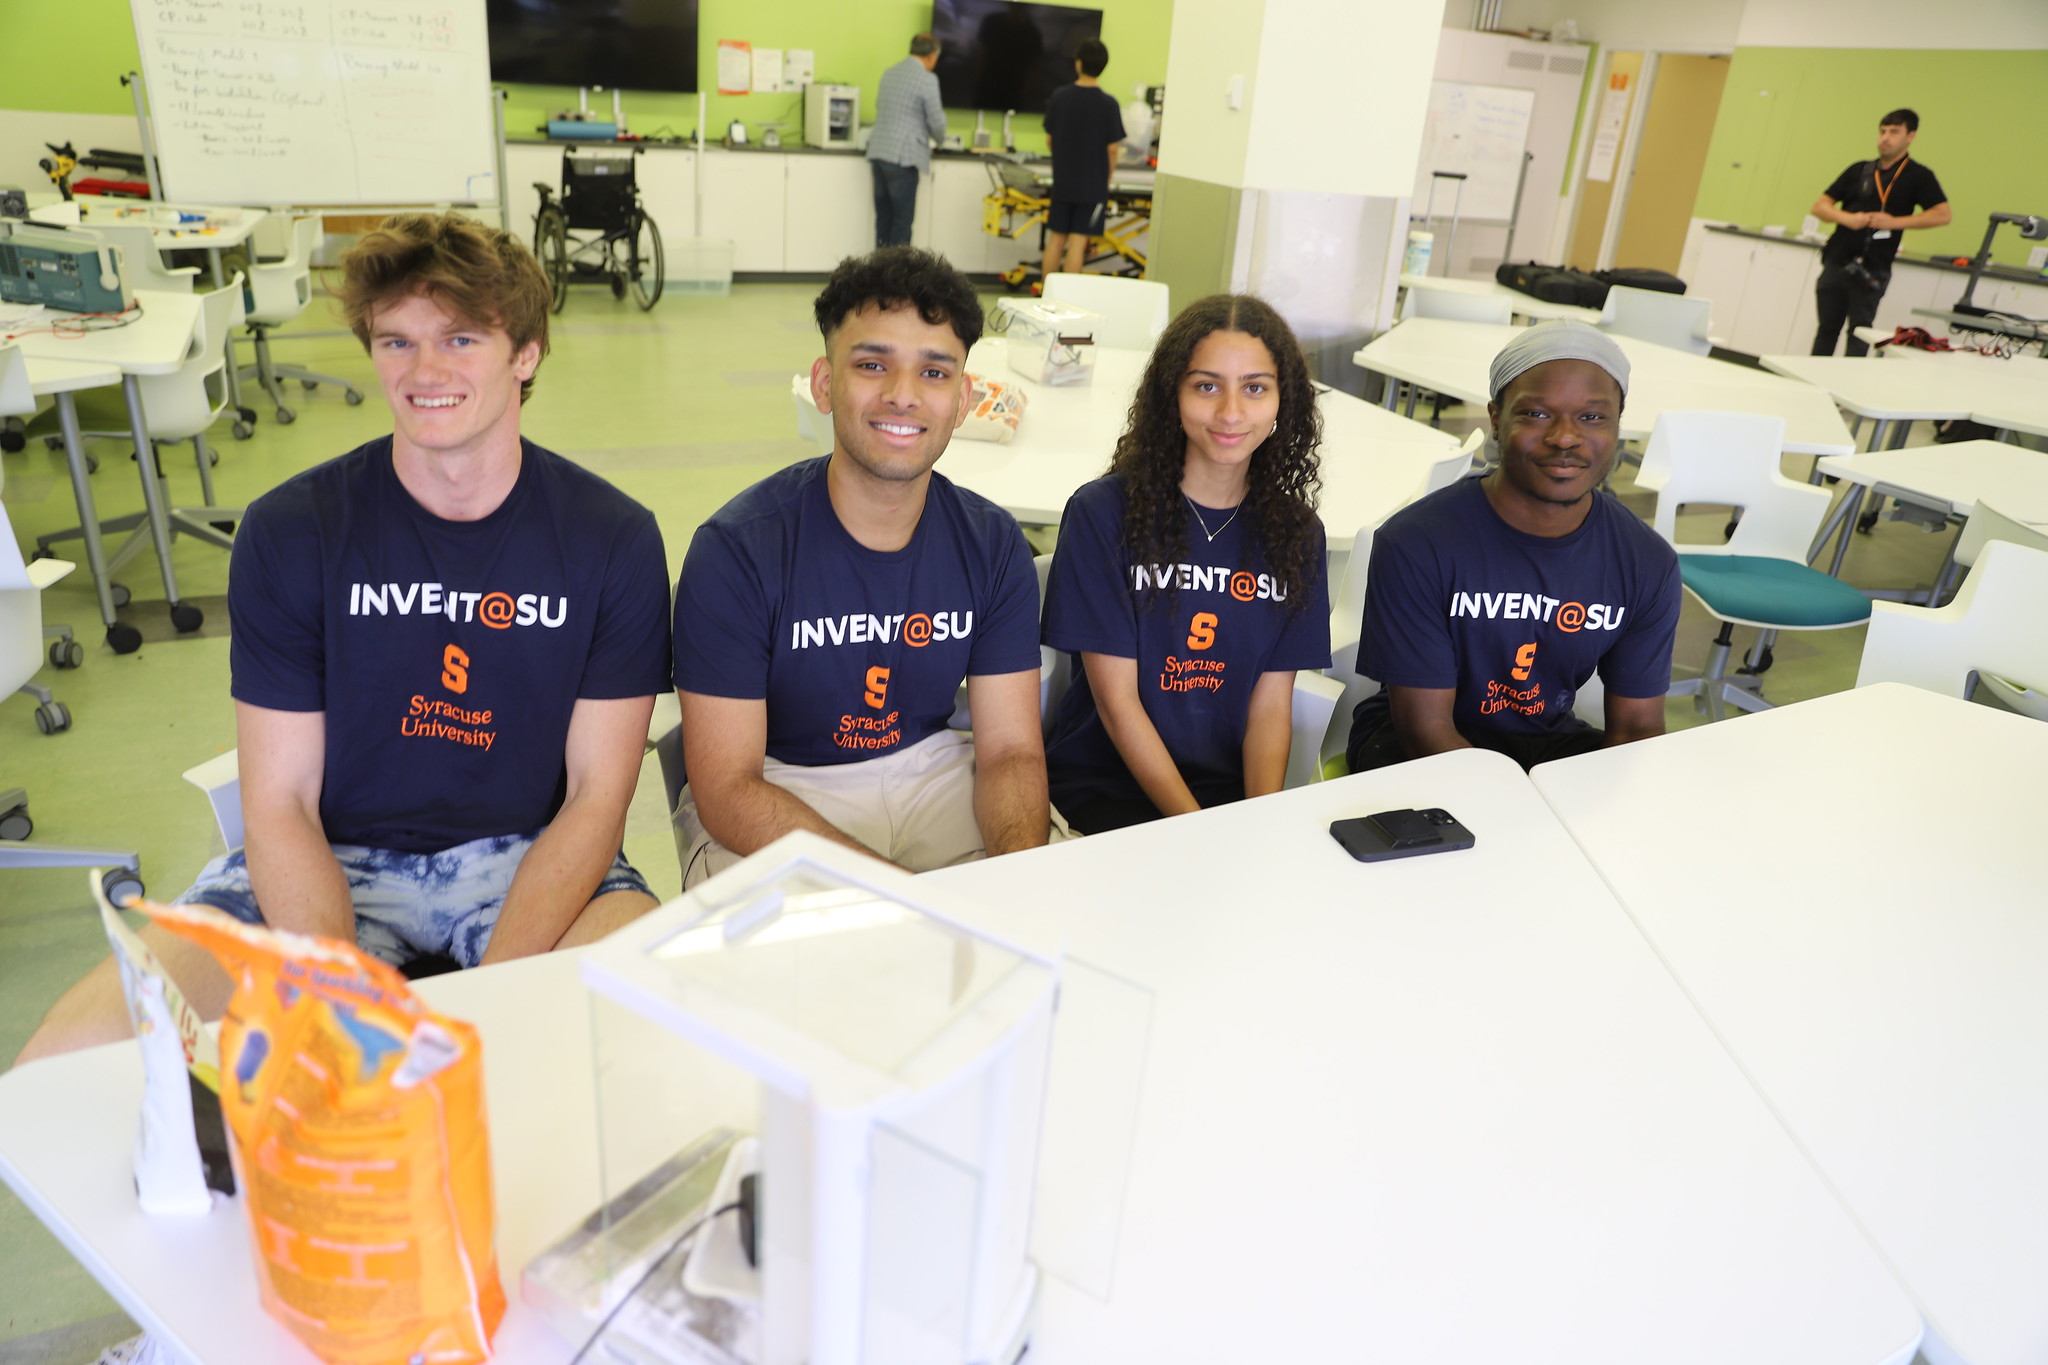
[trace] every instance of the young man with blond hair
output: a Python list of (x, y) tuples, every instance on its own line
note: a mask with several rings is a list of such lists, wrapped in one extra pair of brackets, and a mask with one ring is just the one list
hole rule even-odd
[[(520, 437), (520, 415), (546, 347), (550, 287), (530, 252), (509, 234), (451, 215), (391, 217), (344, 258), (341, 297), (348, 324), (370, 353), (393, 415), (393, 433), (290, 479), (249, 507), (230, 562), (231, 667), (246, 844), (209, 864), (180, 901), (210, 905), (246, 922), (345, 940), (395, 964), (440, 957), (466, 967), (593, 941), (656, 903), (619, 848), (654, 698), (670, 681), (664, 548), (652, 515), (599, 478)], [(129, 1022), (111, 960), (62, 997), (22, 1053), (23, 1059), (125, 1036)], [(217, 1017), (231, 992), (228, 979), (204, 951), (169, 934), (144, 931), (197, 1010)]]

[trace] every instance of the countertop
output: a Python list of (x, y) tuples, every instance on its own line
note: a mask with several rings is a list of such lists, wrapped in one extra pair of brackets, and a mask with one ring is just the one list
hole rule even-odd
[[(1767, 233), (1753, 228), (1731, 225), (1709, 225), (1705, 231), (1818, 250), (1825, 240)], [(2025, 268), (2000, 264), (1995, 261), (1984, 273), (1984, 277), (2020, 283), (2048, 283), (2048, 272), (2038, 272)], [(1903, 252), (1895, 258), (1895, 264), (1940, 270), (1956, 274), (1968, 274), (1968, 267), (1955, 265), (1953, 256), (1908, 255)], [(1999, 244), (1994, 242), (1994, 253)]]

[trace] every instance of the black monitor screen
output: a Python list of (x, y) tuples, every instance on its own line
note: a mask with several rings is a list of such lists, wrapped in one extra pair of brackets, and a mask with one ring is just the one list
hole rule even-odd
[(698, 0), (487, 0), (491, 77), (495, 82), (574, 86), (598, 86), (626, 90), (693, 92), (697, 90)]
[(936, 69), (944, 105), (956, 108), (1043, 113), (1052, 90), (1074, 81), (1076, 48), (1083, 39), (1101, 37), (1101, 10), (1007, 0), (934, 0), (931, 32), (943, 47)]

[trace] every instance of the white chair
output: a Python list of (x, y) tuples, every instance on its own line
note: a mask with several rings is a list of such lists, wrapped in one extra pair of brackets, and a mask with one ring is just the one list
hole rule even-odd
[[(1699, 696), (1712, 720), (1722, 719), (1724, 702), (1748, 712), (1771, 706), (1760, 694), (1761, 675), (1770, 665), (1770, 646), (1778, 631), (1839, 629), (1869, 619), (1870, 601), (1854, 588), (1807, 565), (1807, 552), (1832, 499), (1827, 490), (1786, 479), (1780, 471), (1784, 422), (1776, 417), (1732, 412), (1666, 411), (1659, 416), (1645, 454), (1643, 482), (1658, 492), (1652, 526), (1677, 550), (1683, 585), (1721, 624), (1702, 677), (1675, 682), (1667, 694)], [(1678, 508), (1688, 504), (1733, 506), (1742, 512), (1726, 544), (1680, 544), (1675, 531)], [(1755, 626), (1762, 634), (1739, 683), (1726, 677), (1734, 624)]]
[(1472, 429), (1459, 448), (1444, 455), (1431, 465), (1419, 489), (1410, 495), (1406, 502), (1412, 502), (1456, 483), (1472, 472), (1485, 449), (1489, 433), (1483, 425)]
[(1950, 604), (1935, 609), (1885, 602), (1875, 602), (1857, 676), (1858, 687), (1885, 681), (1902, 682), (1955, 697), (1970, 698), (1981, 680), (2008, 680), (2002, 694), (2013, 700), (2013, 709), (2048, 720), (2048, 699), (2032, 688), (2048, 686), (2048, 637), (2041, 625), (2048, 617), (2048, 549), (1994, 539), (1983, 545), (1970, 574)]
[(1099, 312), (1104, 320), (1095, 341), (1100, 345), (1149, 351), (1169, 321), (1169, 289), (1163, 282), (1118, 276), (1056, 272), (1045, 277), (1042, 296)]
[[(227, 551), (232, 548), (231, 532), (243, 509), (213, 505), (212, 468), (215, 458), (204, 435), (228, 405), (225, 340), (242, 309), (239, 274), (225, 288), (201, 295), (198, 318), (183, 366), (173, 373), (138, 377), (148, 431), (149, 464), (142, 477), (156, 477), (164, 487), (169, 505), (168, 484), (156, 446), (191, 440), (200, 477), (203, 501), (201, 506), (169, 506), (168, 518), (173, 535), (185, 534)], [(119, 569), (152, 544), (146, 513), (138, 512), (100, 522), (102, 534), (129, 531), (128, 538), (107, 560), (109, 574)], [(82, 530), (73, 528), (38, 537), (38, 547), (45, 551), (59, 541), (82, 538)], [(131, 439), (131, 432), (98, 431), (81, 433), (87, 439)], [(137, 441), (139, 461), (145, 442)]]
[(831, 455), (834, 444), (834, 435), (830, 416), (820, 412), (810, 392), (810, 377), (806, 372), (792, 377), (791, 394), (795, 410), (798, 437), (810, 443), (823, 454)]
[(120, 257), (120, 272), (132, 288), (177, 293), (192, 293), (199, 270), (191, 266), (172, 269), (165, 267), (149, 227), (141, 224), (120, 224), (96, 220), (89, 231), (119, 251)]
[(342, 389), (345, 401), (352, 406), (363, 403), (363, 395), (350, 381), (300, 366), (273, 363), (270, 353), (270, 330), (296, 319), (311, 302), (311, 261), (321, 234), (321, 218), (309, 215), (292, 219), (287, 254), (276, 261), (258, 261), (249, 268), (246, 289), (246, 326), (255, 350), (256, 364), (239, 366), (240, 379), (256, 379), (275, 405), (275, 418), (281, 425), (295, 421), (295, 413), (285, 402), (280, 379), (296, 379), (308, 391), (325, 381)]
[[(2048, 551), (2048, 530), (2010, 517), (1980, 500), (1958, 535), (1935, 600), (1945, 600), (1957, 570), (1974, 567), (1987, 543), (1998, 540)], [(1980, 687), (2012, 709), (2048, 720), (2048, 695), (1993, 673), (1980, 677)], [(2032, 679), (2048, 688), (2048, 680)]]
[[(36, 726), (45, 736), (70, 728), (70, 713), (33, 679), (44, 660), (41, 592), (75, 568), (70, 562), (48, 558), (24, 563), (4, 506), (0, 503), (0, 697), (20, 690), (37, 700)], [(33, 831), (26, 790), (19, 788), (0, 788), (0, 868), (113, 866), (119, 872), (105, 884), (116, 903), (141, 893), (136, 851), (29, 844), (23, 842)]]
[(1704, 356), (1712, 350), (1708, 335), (1712, 305), (1710, 300), (1618, 285), (1610, 287), (1599, 326), (1604, 330)]
[(1506, 325), (1511, 323), (1515, 300), (1506, 296), (1482, 293), (1472, 293), (1423, 285), (1411, 285), (1406, 288), (1399, 315), (1400, 321), (1416, 317)]

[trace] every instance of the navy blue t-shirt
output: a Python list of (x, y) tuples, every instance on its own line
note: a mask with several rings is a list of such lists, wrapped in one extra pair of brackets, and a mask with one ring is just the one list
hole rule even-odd
[[(1474, 476), (1424, 498), (1391, 517), (1372, 542), (1358, 672), (1389, 686), (1456, 690), (1453, 721), (1465, 736), (1488, 730), (1535, 734), (1584, 728), (1570, 711), (1577, 691), (1597, 669), (1607, 691), (1629, 699), (1662, 696), (1670, 686), (1670, 661), (1682, 594), (1676, 552), (1610, 494), (1598, 492), (1581, 528), (1558, 539), (1532, 536), (1511, 527), (1492, 509), (1483, 479)], [(1383, 724), (1391, 702), (1384, 690), (1358, 708), (1355, 732)]]
[(1070, 84), (1055, 89), (1049, 96), (1044, 120), (1053, 164), (1052, 199), (1064, 202), (1095, 204), (1107, 200), (1109, 186), (1108, 147), (1126, 137), (1120, 106), (1112, 95), (1100, 88)]
[[(1211, 542), (1190, 508), (1185, 561), (1174, 565), (1134, 564), (1124, 541), (1125, 500), (1121, 478), (1109, 475), (1081, 487), (1067, 504), (1047, 585), (1043, 637), (1048, 646), (1074, 654), (1071, 686), (1062, 701), (1046, 751), (1052, 802), (1077, 811), (1094, 802), (1137, 803), (1149, 799), (1127, 768), (1100, 718), (1078, 655), (1083, 652), (1135, 659), (1145, 711), (1194, 796), (1206, 807), (1243, 797), (1243, 747), (1253, 689), (1264, 672), (1326, 669), (1330, 660), (1326, 559), (1320, 533), (1299, 610), (1294, 611), (1262, 561), (1247, 523), (1227, 509), (1202, 511), (1210, 529), (1228, 522)], [(1174, 583), (1174, 595), (1151, 591), (1164, 579)]]
[(319, 812), (329, 842), (428, 854), (488, 836), (535, 832), (550, 821), (564, 798), (566, 733), (576, 700), (654, 696), (669, 687), (667, 571), (660, 532), (651, 513), (595, 475), (527, 441), (515, 486), (498, 508), (473, 523), (442, 520), (419, 505), (398, 481), (387, 436), (292, 478), (251, 504), (234, 540), (229, 587), (232, 693), (239, 702), (286, 712), (325, 711), (325, 766)]
[(686, 558), (676, 592), (674, 634), (676, 684), (683, 691), (718, 697), (767, 700), (767, 756), (804, 767), (843, 764), (900, 752), (946, 727), (962, 679), (1038, 669), (1036, 582), (1029, 550), (1015, 519), (988, 501), (933, 473), (919, 523), (907, 547), (887, 553), (863, 547), (845, 530), (829, 500), (827, 456), (792, 465), (741, 493), (699, 527)]

